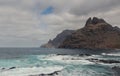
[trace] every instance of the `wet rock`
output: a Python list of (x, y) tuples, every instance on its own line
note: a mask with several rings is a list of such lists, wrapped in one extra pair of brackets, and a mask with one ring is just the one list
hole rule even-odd
[(10, 67), (12, 68), (8, 68), (11, 69), (15, 69), (17, 67)]
[(58, 75), (60, 71), (55, 71), (55, 72), (47, 74), (43, 74), (35, 75), (28, 75), (31, 76), (54, 76)]
[(1, 70), (5, 70), (5, 68), (1, 68)]
[(61, 55), (69, 55), (67, 54), (57, 54), (58, 56)]
[(116, 63), (120, 63), (120, 61), (114, 60), (106, 60), (96, 59), (90, 58), (92, 59), (86, 59), (92, 62), (99, 63), (105, 63), (109, 64)]
[(112, 66), (112, 70), (115, 72), (115, 76), (120, 76), (120, 66), (115, 66), (113, 68)]
[(92, 56), (89, 54), (79, 54), (79, 56)]

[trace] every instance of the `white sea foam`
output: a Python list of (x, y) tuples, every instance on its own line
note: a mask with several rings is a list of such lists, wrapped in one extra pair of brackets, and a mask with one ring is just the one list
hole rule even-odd
[[(0, 76), (28, 76), (32, 75), (35, 76), (33, 75), (39, 76), (41, 74), (50, 74), (55, 72), (56, 71), (60, 71), (57, 76), (67, 76), (65, 75), (70, 76), (89, 76), (87, 75), (92, 76), (105, 76), (100, 74), (102, 73), (99, 73), (99, 70), (98, 73), (95, 69), (94, 71), (94, 68), (90, 70), (90, 67), (85, 67), (86, 65), (90, 66), (88, 65), (93, 65), (96, 63), (92, 62), (91, 62), (88, 60), (86, 59), (93, 58), (98, 58), (101, 56), (99, 55), (86, 56), (72, 55), (60, 55), (53, 54), (49, 55), (34, 55), (26, 57), (24, 61), (24, 59), (21, 61), (20, 59), (21, 63), (25, 63), (25, 65), (28, 64), (26, 68), (23, 66), (25, 68), (20, 67), (22, 68), (16, 68), (12, 69), (6, 68), (1, 70), (3, 71), (0, 71)], [(98, 63), (101, 65), (105, 65), (107, 64)], [(40, 67), (30, 67), (33, 66), (37, 66), (37, 65)], [(31, 64), (32, 62), (32, 66)], [(19, 63), (18, 65), (20, 65)], [(110, 66), (112, 66), (111, 64)], [(108, 76), (110, 76), (109, 74)]]
[[(83, 56), (83, 57), (76, 55), (71, 56), (73, 55), (59, 55), (53, 54), (51, 55), (46, 56), (42, 59), (47, 60), (79, 60), (88, 58), (88, 56)], [(38, 57), (39, 59), (39, 56)]]
[(73, 55), (57, 55), (53, 54), (55, 55), (49, 55), (45, 57), (42, 59), (39, 58), (39, 55), (38, 58), (38, 59), (43, 60), (47, 60), (56, 61), (62, 63), (75, 64), (83, 64), (84, 65), (88, 64), (92, 64), (94, 63), (87, 60), (86, 59), (91, 57), (93, 56), (83, 56), (83, 57), (76, 55), (71, 56)]
[(0, 76), (26, 76), (33, 75), (46, 74), (52, 73), (56, 71), (60, 71), (64, 68), (61, 66), (53, 66), (51, 67), (39, 67), (25, 68), (17, 68), (5, 71), (0, 72)]
[(120, 56), (120, 53), (102, 53), (102, 55), (114, 56)]

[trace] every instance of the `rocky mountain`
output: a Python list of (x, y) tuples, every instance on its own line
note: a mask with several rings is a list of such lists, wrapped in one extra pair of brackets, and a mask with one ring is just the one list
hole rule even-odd
[(73, 33), (75, 31), (73, 30), (64, 30), (64, 31), (57, 35), (53, 40), (49, 40), (48, 43), (45, 44), (40, 47), (49, 48), (57, 48), (60, 44), (64, 43), (63, 42), (66, 38), (67, 37)]
[(89, 18), (86, 22), (85, 26), (82, 28), (77, 30), (64, 40), (63, 43), (60, 44), (59, 48), (82, 48), (97, 49), (120, 49), (120, 28), (119, 28), (116, 26), (114, 27), (108, 23), (103, 19), (100, 19), (96, 17), (92, 17), (94, 18)]

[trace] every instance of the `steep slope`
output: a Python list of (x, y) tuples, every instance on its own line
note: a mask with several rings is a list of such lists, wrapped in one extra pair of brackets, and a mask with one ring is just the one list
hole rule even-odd
[(72, 34), (70, 35), (72, 36), (67, 37), (59, 47), (60, 48), (83, 48), (98, 49), (113, 49), (117, 48), (120, 49), (120, 28), (116, 27), (111, 27), (113, 26), (107, 23), (107, 22), (102, 19), (100, 19), (96, 17), (92, 18), (94, 19), (89, 18), (86, 22), (85, 26), (82, 28), (77, 30)]
[(74, 31), (75, 30), (64, 30), (64, 31), (57, 35), (53, 40), (49, 40), (47, 44), (42, 45), (41, 47), (48, 48), (57, 48), (62, 42), (63, 44), (63, 42), (67, 36), (71, 35)]

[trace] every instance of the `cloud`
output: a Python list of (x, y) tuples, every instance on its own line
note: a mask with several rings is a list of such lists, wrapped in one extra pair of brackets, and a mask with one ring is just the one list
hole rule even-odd
[(80, 4), (74, 4), (76, 5), (72, 7), (70, 11), (70, 13), (77, 15), (86, 15), (94, 12), (98, 13), (99, 12), (106, 12), (112, 10), (112, 9), (117, 7), (118, 5), (119, 7), (120, 0), (113, 0), (115, 1), (111, 0), (93, 0), (87, 1), (89, 0), (85, 0)]
[(13, 46), (18, 46), (19, 43), (19, 45), (22, 44), (21, 46), (36, 46), (32, 44), (35, 44), (35, 42), (39, 42), (41, 41), (40, 39), (41, 35), (45, 34), (44, 30), (43, 32), (42, 29), (40, 27), (39, 23), (40, 23), (39, 19), (37, 19), (33, 13), (28, 11), (23, 10), (14, 8), (14, 7), (13, 7), (4, 6), (0, 7), (0, 38), (1, 36), (0, 41), (1, 42), (0, 45), (1, 47), (6, 45), (6, 47)]
[(87, 18), (95, 16), (103, 18), (110, 24), (120, 26), (120, 20), (119, 22), (120, 16), (120, 4), (119, 6), (120, 0), (89, 0), (91, 1), (85, 0), (42, 0), (0, 0), (0, 47), (15, 47), (13, 46), (20, 47), (30, 47), (39, 46), (44, 43), (48, 41), (51, 38), (53, 38), (59, 33), (63, 30), (68, 29), (77, 29), (83, 27)]

